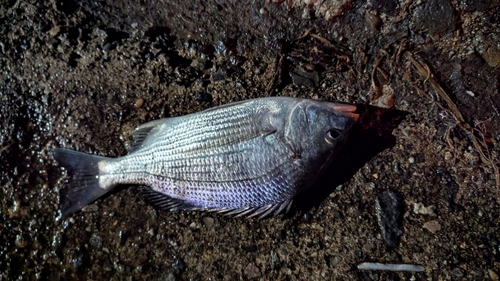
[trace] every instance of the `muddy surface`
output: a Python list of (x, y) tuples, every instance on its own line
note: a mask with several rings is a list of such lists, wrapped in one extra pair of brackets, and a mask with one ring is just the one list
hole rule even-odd
[[(498, 280), (500, 269), (500, 224), (499, 187), (494, 166), (499, 164), (500, 143), (500, 7), (497, 1), (446, 0), (406, 1), (389, 0), (361, 1), (69, 1), (14, 1), (0, 3), (0, 280), (233, 280), (240, 279), (285, 280), (421, 280), (429, 278), (441, 280)], [(126, 154), (131, 142), (131, 132), (137, 125), (159, 118), (182, 115), (229, 102), (274, 95), (303, 97), (358, 104), (363, 115), (348, 145), (317, 184), (299, 198), (289, 214), (260, 221), (228, 218), (209, 213), (158, 211), (136, 196), (137, 187), (123, 187), (67, 219), (58, 219), (58, 196), (65, 183), (64, 174), (50, 156), (50, 148), (61, 147), (114, 157)], [(369, 262), (417, 264), (426, 269), (418, 273), (358, 270), (358, 263)]]

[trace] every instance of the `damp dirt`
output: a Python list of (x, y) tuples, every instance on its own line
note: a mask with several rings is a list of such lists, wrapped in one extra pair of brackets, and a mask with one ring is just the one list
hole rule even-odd
[[(443, 280), (498, 280), (500, 269), (500, 199), (498, 171), (500, 143), (500, 5), (495, 1), (444, 0), (408, 1), (288, 1), (20, 1), (0, 3), (0, 280), (376, 280), (436, 279)], [(50, 148), (61, 147), (113, 157), (127, 154), (133, 128), (150, 120), (187, 114), (234, 101), (269, 96), (292, 96), (357, 104), (362, 115), (346, 147), (316, 184), (298, 198), (288, 214), (259, 221), (229, 218), (210, 213), (156, 211), (137, 195), (137, 187), (122, 187), (69, 218), (59, 219), (58, 196), (64, 185), (64, 174), (51, 157)], [(364, 262), (396, 263), (422, 265), (426, 271), (417, 273), (358, 270), (356, 266)]]

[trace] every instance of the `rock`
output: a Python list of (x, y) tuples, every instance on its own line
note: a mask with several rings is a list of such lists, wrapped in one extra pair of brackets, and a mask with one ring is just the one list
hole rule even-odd
[(99, 236), (97, 234), (93, 234), (90, 238), (89, 241), (90, 245), (96, 248), (100, 248), (102, 245), (102, 243), (103, 239)]
[(464, 211), (465, 209), (464, 207), (454, 202), (457, 193), (459, 188), (458, 184), (454, 181), (451, 181), (447, 183), (443, 192), (444, 193), (443, 198), (450, 212), (460, 211)]
[(427, 207), (425, 206), (421, 203), (414, 203), (414, 207), (413, 210), (415, 214), (429, 215), (433, 216), (435, 215), (434, 211), (435, 207), (434, 205), (427, 206)]
[(186, 265), (182, 259), (178, 258), (173, 262), (172, 267), (176, 273), (181, 273), (185, 270), (186, 266)]
[(242, 246), (242, 249), (247, 252), (251, 253), (252, 252), (256, 252), (257, 250), (257, 246), (253, 245), (249, 245), (251, 246)]
[(227, 78), (229, 75), (227, 70), (223, 68), (219, 68), (216, 72), (212, 74), (211, 79), (214, 82), (216, 82)]
[(203, 220), (203, 222), (208, 229), (210, 229), (212, 227), (214, 223), (214, 219), (210, 217), (204, 217)]
[(139, 98), (137, 99), (136, 99), (135, 103), (135, 107), (138, 108), (142, 107), (144, 103), (144, 99), (143, 98)]
[(17, 236), (16, 234), (15, 245), (15, 246), (19, 248), (23, 248), (29, 243), (26, 240), (22, 235), (18, 234)]
[(329, 259), (329, 266), (330, 268), (334, 268), (336, 266), (342, 261), (342, 257), (338, 256), (334, 256)]
[(288, 73), (292, 79), (293, 84), (297, 86), (303, 86), (311, 88), (316, 87), (318, 86), (319, 82), (319, 75), (316, 71), (312, 72), (309, 72), (300, 67), (296, 67), (293, 72)]
[(394, 190), (388, 189), (388, 190), (381, 192), (377, 197), (375, 204), (376, 213), (383, 238), (387, 245), (392, 248), (396, 248), (398, 246), (400, 238), (403, 232), (402, 225), (404, 210), (404, 201), (401, 195)]
[(211, 102), (212, 100), (212, 95), (208, 93), (204, 92), (201, 92), (197, 94), (196, 99), (198, 101), (207, 102)]
[(430, 0), (424, 2), (416, 8), (413, 14), (412, 20), (413, 29), (414, 29), (432, 38), (439, 38), (451, 32), (455, 29), (454, 16), (454, 10), (449, 0)]
[(490, 67), (494, 67), (494, 68), (500, 65), (500, 50), (499, 50), (494, 46), (483, 46), (483, 48), (481, 48), (482, 52), (480, 50), (480, 54)]
[(249, 263), (244, 270), (244, 273), (249, 279), (256, 278), (261, 276), (261, 272), (260, 272), (259, 268), (252, 263)]
[(49, 31), (49, 34), (54, 37), (58, 35), (60, 33), (61, 29), (62, 28), (58, 25), (53, 26)]
[(425, 222), (422, 227), (428, 230), (433, 234), (440, 230), (441, 230), (441, 225), (437, 220), (433, 220), (431, 221)]
[(456, 267), (458, 268), (454, 268), (451, 272), (451, 274), (457, 278), (463, 278), (464, 276), (464, 270), (460, 268)]
[(367, 11), (365, 13), (365, 20), (368, 25), (372, 31), (378, 31), (383, 23), (381, 18), (375, 13), (377, 12)]
[(494, 281), (498, 281), (499, 279), (499, 278), (498, 274), (494, 271), (490, 269), (488, 269), (488, 274), (491, 280)]
[(162, 275), (157, 277), (157, 280), (160, 281), (173, 281), (177, 280), (175, 276), (172, 272), (168, 272), (170, 273), (165, 273)]
[(82, 208), (82, 211), (85, 212), (97, 212), (99, 210), (99, 206), (95, 204), (90, 204), (92, 205), (88, 205)]

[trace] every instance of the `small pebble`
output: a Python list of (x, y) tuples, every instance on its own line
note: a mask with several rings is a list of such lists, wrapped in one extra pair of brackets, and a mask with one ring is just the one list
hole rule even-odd
[(355, 257), (360, 259), (363, 258), (363, 251), (361, 250), (355, 250), (354, 253)]
[(332, 258), (330, 258), (329, 263), (329, 267), (332, 268), (339, 264), (342, 260), (343, 259), (339, 256), (335, 256)]
[(15, 200), (13, 201), (13, 205), (12, 207), (8, 209), (9, 217), (11, 218), (18, 217), (20, 208), (19, 209), (20, 204), (19, 200)]
[(488, 274), (491, 280), (496, 281), (500, 280), (499, 279), (499, 278), (498, 274), (494, 271), (490, 269), (488, 269)]
[(458, 268), (455, 268), (451, 271), (452, 275), (456, 277), (457, 278), (462, 278), (464, 277), (464, 273), (463, 269), (456, 267)]
[(481, 49), (484, 49), (484, 51), (479, 53), (480, 54), (490, 67), (496, 68), (496, 67), (500, 65), (500, 51), (493, 46), (485, 46)]
[(54, 37), (58, 35), (61, 29), (59, 25), (56, 25), (49, 30), (49, 34)]
[(306, 223), (307, 222), (311, 221), (312, 217), (311, 214), (307, 213), (304, 213), (303, 215), (303, 219)]
[(125, 267), (123, 264), (118, 263), (114, 263), (114, 268), (118, 271), (116, 272), (123, 273), (125, 272), (126, 265)]
[(257, 251), (257, 246), (253, 245), (249, 245), (251, 246), (242, 246), (242, 249), (246, 252), (250, 252), (248, 253), (255, 252)]
[(250, 262), (244, 270), (245, 275), (250, 279), (256, 278), (261, 276), (261, 272), (260, 272), (259, 268), (252, 263), (251, 264)]
[(365, 16), (365, 20), (369, 25), (373, 31), (375, 31), (379, 30), (382, 24), (382, 19), (374, 12), (370, 11), (366, 11)]
[(393, 165), (393, 170), (395, 173), (399, 173), (401, 172), (400, 168), (400, 164), (398, 162), (394, 162)]
[(90, 204), (92, 205), (88, 205), (82, 208), (82, 211), (85, 212), (97, 212), (99, 209), (98, 205), (94, 204)]
[(149, 213), (151, 217), (156, 218), (157, 217), (157, 213), (155, 209), (152, 209)]
[(90, 245), (96, 248), (100, 248), (102, 245), (102, 243), (103, 239), (99, 236), (95, 234), (94, 234), (90, 237), (89, 241)]
[(199, 92), (201, 93), (198, 93), (195, 99), (198, 101), (211, 102), (212, 100), (212, 95), (208, 93), (204, 92)]
[(208, 229), (210, 229), (212, 227), (214, 223), (214, 219), (210, 217), (204, 217), (203, 220), (203, 222)]
[(374, 190), (376, 188), (376, 184), (374, 182), (370, 182), (369, 186), (369, 190)]
[(104, 45), (102, 50), (104, 51), (102, 52), (108, 52), (113, 48), (113, 44), (108, 42), (109, 43), (107, 43)]
[(445, 160), (448, 161), (452, 159), (453, 157), (452, 153), (448, 151), (446, 151), (444, 157)]
[(131, 235), (130, 234), (128, 231), (120, 231), (118, 234), (120, 242), (121, 247), (122, 246), (125, 245), (126, 242)]
[(285, 239), (285, 232), (283, 230), (279, 230), (275, 235), (276, 239), (281, 240)]
[(415, 162), (415, 158), (414, 157), (410, 157), (408, 160), (410, 164), (416, 163)]
[(433, 220), (431, 221), (425, 222), (422, 227), (428, 230), (433, 234), (440, 230), (441, 230), (441, 226), (439, 222), (437, 220)]
[(306, 6), (303, 10), (301, 17), (303, 19), (310, 19), (311, 17), (311, 13), (309, 7)]
[(144, 99), (142, 98), (138, 98), (135, 102), (135, 107), (138, 108), (142, 107), (144, 103)]
[(181, 273), (185, 270), (186, 266), (186, 265), (182, 259), (176, 259), (172, 265), (173, 268), (176, 273)]
[(268, 10), (266, 8), (262, 8), (259, 10), (260, 14), (265, 15), (269, 14), (268, 13)]
[(23, 236), (19, 234), (17, 235), (16, 236), (15, 243), (16, 247), (20, 248), (24, 248), (27, 244), (27, 243)]
[(424, 204), (420, 203), (414, 203), (414, 207), (413, 210), (415, 214), (429, 215), (433, 216), (435, 215), (434, 211), (436, 206), (432, 205), (425, 207)]

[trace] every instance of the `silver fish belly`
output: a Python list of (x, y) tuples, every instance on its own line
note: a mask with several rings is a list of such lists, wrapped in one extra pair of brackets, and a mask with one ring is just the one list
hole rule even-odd
[(70, 185), (61, 191), (61, 212), (64, 217), (72, 214), (111, 190), (114, 186), (122, 184), (134, 184), (146, 186), (142, 193), (152, 205), (166, 209), (184, 209), (218, 211), (239, 215), (263, 217), (271, 213), (276, 214), (289, 207), (292, 199), (296, 194), (310, 186), (321, 172), (331, 161), (345, 139), (349, 130), (358, 118), (355, 106), (295, 98), (274, 97), (249, 100), (228, 104), (185, 116), (157, 120), (145, 124), (135, 129), (132, 147), (128, 155), (116, 158), (108, 158), (57, 148), (53, 150), (54, 158), (73, 175)]

